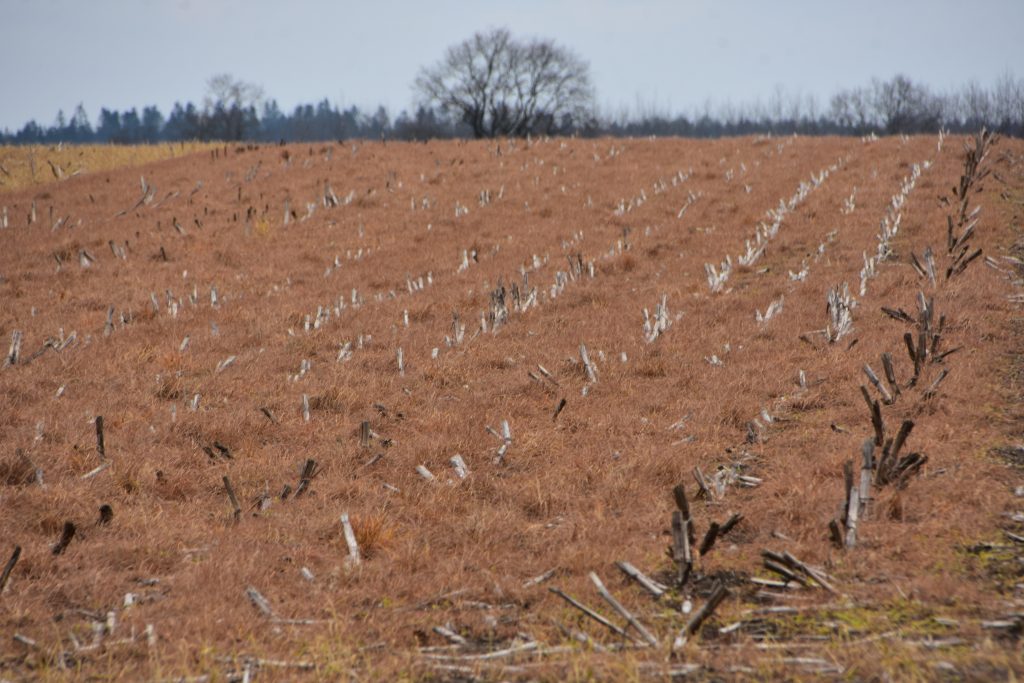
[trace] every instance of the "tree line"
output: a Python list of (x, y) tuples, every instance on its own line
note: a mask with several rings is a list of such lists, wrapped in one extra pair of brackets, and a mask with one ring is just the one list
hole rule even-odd
[(650, 112), (638, 116), (622, 115), (605, 123), (603, 129), (606, 134), (617, 136), (655, 135), (659, 136), (706, 137), (758, 134), (850, 135), (935, 133), (941, 130), (957, 133), (975, 132), (983, 127), (1016, 137), (1024, 137), (1024, 80), (1005, 73), (988, 89), (972, 81), (949, 93), (937, 93), (901, 73), (888, 80), (873, 79), (868, 85), (838, 91), (830, 98), (827, 108), (821, 108), (814, 98), (776, 92), (767, 103), (755, 103), (737, 107), (727, 106), (714, 110), (709, 105), (693, 116), (671, 116)]
[(156, 106), (119, 111), (102, 108), (94, 126), (81, 104), (69, 119), (61, 110), (52, 125), (46, 127), (32, 120), (16, 131), (0, 131), (0, 144), (112, 143), (119, 144), (157, 143), (188, 140), (277, 141), (309, 141), (357, 138), (417, 139), (463, 137), (472, 137), (472, 131), (455, 124), (430, 109), (419, 108), (412, 116), (403, 112), (393, 121), (385, 108), (380, 107), (370, 114), (354, 106), (344, 109), (336, 107), (325, 99), (316, 104), (299, 105), (289, 114), (283, 113), (276, 101), (271, 100), (259, 107), (255, 105), (220, 107), (207, 110), (192, 103), (176, 103), (166, 117)]
[(835, 93), (824, 108), (813, 97), (787, 96), (780, 88), (764, 103), (704, 108), (688, 115), (646, 110), (607, 116), (597, 110), (588, 64), (571, 51), (547, 39), (520, 40), (503, 28), (481, 33), (449, 48), (437, 63), (421, 69), (413, 85), (417, 106), (392, 118), (383, 106), (367, 112), (353, 106), (343, 109), (326, 100), (297, 106), (285, 114), (274, 99), (266, 99), (261, 88), (223, 73), (210, 79), (202, 105), (176, 103), (166, 117), (155, 105), (119, 111), (102, 108), (94, 127), (81, 103), (69, 118), (61, 110), (50, 127), (30, 121), (17, 131), (0, 131), (0, 144), (66, 143), (114, 143), (131, 144), (189, 140), (288, 142), (358, 138), (412, 140), (540, 135), (712, 137), (755, 134), (855, 135), (933, 133), (943, 129), (953, 132), (973, 132), (984, 126), (1010, 136), (1024, 136), (1024, 81), (1006, 72), (990, 88), (971, 81), (955, 91), (940, 93), (901, 74)]

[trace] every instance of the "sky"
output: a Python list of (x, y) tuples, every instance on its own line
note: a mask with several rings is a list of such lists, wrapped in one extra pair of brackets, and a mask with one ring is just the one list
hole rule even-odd
[(420, 67), (437, 62), (447, 47), (488, 28), (507, 27), (517, 36), (550, 38), (589, 62), (600, 111), (607, 116), (629, 113), (689, 114), (704, 108), (768, 101), (780, 90), (790, 96), (813, 97), (823, 109), (834, 91), (902, 73), (941, 92), (973, 80), (989, 87), (1004, 72), (1024, 78), (1024, 0), (717, 0), (441, 0), (348, 2), (335, 0), (0, 0), (0, 128), (15, 130), (31, 119), (50, 126), (61, 108), (68, 116), (81, 102), (94, 123), (101, 107), (120, 110), (154, 104), (166, 115), (175, 101), (202, 103), (208, 78), (222, 72), (261, 86), (288, 113), (294, 106), (326, 99), (338, 106), (373, 110), (383, 104), (393, 116), (416, 103), (411, 86)]

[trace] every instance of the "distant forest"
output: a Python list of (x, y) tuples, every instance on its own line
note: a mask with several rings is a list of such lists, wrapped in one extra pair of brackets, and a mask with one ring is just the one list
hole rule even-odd
[[(549, 128), (556, 134), (591, 136), (675, 136), (703, 138), (755, 134), (849, 135), (934, 133), (943, 128), (951, 132), (972, 132), (984, 126), (1011, 136), (1024, 137), (1024, 80), (1005, 74), (990, 89), (972, 82), (953, 92), (940, 95), (900, 74), (887, 81), (875, 80), (865, 86), (838, 91), (822, 109), (812, 98), (785, 95), (780, 89), (767, 103), (711, 108), (688, 115), (672, 115), (651, 110), (613, 116), (592, 115), (584, 122), (564, 120)], [(469, 124), (434, 107), (420, 106), (411, 112), (403, 111), (394, 119), (383, 106), (370, 113), (354, 106), (342, 109), (325, 100), (295, 107), (289, 114), (282, 111), (275, 99), (264, 99), (259, 88), (222, 74), (209, 82), (210, 93), (202, 105), (176, 103), (167, 115), (154, 106), (117, 111), (103, 108), (94, 125), (80, 103), (69, 117), (62, 110), (49, 127), (30, 120), (19, 131), (0, 131), (0, 144), (103, 143), (137, 144), (187, 140), (308, 141), (360, 138), (404, 140), (475, 137)]]

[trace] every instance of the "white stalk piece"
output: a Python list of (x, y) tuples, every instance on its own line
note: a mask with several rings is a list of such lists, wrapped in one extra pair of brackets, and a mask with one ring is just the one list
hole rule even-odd
[(4, 363), (4, 367), (11, 366), (17, 364), (19, 358), (23, 334), (21, 330), (14, 330), (12, 333), (12, 337), (9, 351)]
[(643, 308), (644, 320), (643, 330), (644, 336), (648, 343), (653, 343), (658, 337), (666, 332), (671, 324), (667, 304), (667, 295), (663, 294), (661, 298), (661, 302), (655, 306), (655, 312), (653, 317), (650, 316), (648, 309)]
[(784, 296), (780, 296), (779, 299), (771, 302), (763, 314), (759, 311), (755, 311), (757, 323), (766, 324), (771, 319), (783, 311)]
[(837, 286), (828, 290), (827, 298), (827, 309), (829, 316), (829, 323), (824, 331), (829, 343), (834, 343), (844, 336), (853, 332), (852, 309), (857, 304), (850, 294), (848, 284), (844, 282), (841, 287)]
[(344, 536), (348, 550), (348, 555), (347, 562), (351, 565), (359, 565), (361, 562), (361, 555), (355, 534), (350, 519), (349, 514), (346, 512), (341, 514), (340, 519), (343, 529)]
[(712, 264), (705, 264), (705, 271), (709, 287), (712, 293), (718, 293), (723, 290), (725, 283), (728, 279), (732, 269), (732, 263), (731, 259), (728, 255), (725, 260), (720, 265), (718, 269)]
[(468, 468), (463, 458), (460, 454), (456, 454), (449, 461), (459, 479), (466, 479), (468, 475)]

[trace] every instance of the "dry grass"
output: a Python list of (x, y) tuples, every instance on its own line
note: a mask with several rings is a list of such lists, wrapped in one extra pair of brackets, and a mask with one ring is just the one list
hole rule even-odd
[[(912, 309), (920, 283), (906, 262), (908, 251), (944, 245), (945, 210), (934, 190), (956, 184), (962, 164), (960, 140), (884, 140), (812, 139), (688, 141), (581, 140), (487, 143), (298, 145), (188, 157), (74, 177), (53, 185), (5, 192), (11, 227), (0, 232), (0, 339), (22, 330), (21, 362), (0, 372), (0, 561), (18, 544), (24, 552), (0, 601), (3, 676), (15, 679), (117, 677), (154, 679), (242, 670), (242, 657), (311, 662), (314, 673), (262, 667), (258, 678), (448, 678), (633, 679), (666, 677), (666, 645), (685, 622), (679, 602), (704, 603), (714, 576), (728, 581), (733, 594), (683, 653), (682, 662), (707, 665), (725, 677), (813, 677), (823, 672), (792, 657), (823, 658), (853, 678), (929, 679), (941, 675), (925, 639), (958, 638), (939, 658), (966, 678), (1006, 677), (1021, 670), (1017, 643), (981, 626), (1021, 608), (1014, 553), (1001, 548), (1022, 473), (990, 453), (1020, 439), (1021, 353), (1008, 281), (979, 261), (934, 294), (947, 323), (950, 377), (932, 400), (912, 388), (883, 413), (890, 433), (907, 417), (918, 423), (907, 445), (930, 461), (905, 489), (882, 489), (855, 551), (832, 549), (826, 529), (843, 497), (843, 466), (872, 430), (860, 391), (862, 364), (891, 351), (901, 381), (911, 376), (900, 324), (879, 312), (882, 305)], [(693, 503), (698, 530), (740, 511), (746, 519), (697, 566), (699, 580), (655, 603), (619, 576), (612, 562), (623, 559), (666, 581), (673, 570), (666, 550), (674, 484), (694, 492), (693, 467), (709, 475), (730, 467), (764, 480), (758, 489), (728, 487), (722, 500)], [(874, 251), (879, 221), (912, 160), (934, 162), (908, 200), (894, 250), (854, 312), (855, 333), (834, 346), (823, 341), (826, 290), (846, 280), (855, 291), (864, 251)], [(758, 617), (770, 636), (717, 630), (764, 606), (751, 583), (764, 548), (784, 549), (831, 572), (843, 596), (805, 590), (783, 603), (797, 611)], [(596, 607), (591, 570), (664, 642), (659, 650), (601, 653), (568, 640), (559, 626), (582, 629), (604, 646), (617, 641), (546, 591), (552, 584)], [(840, 156), (846, 161), (786, 219), (761, 262), (733, 272), (726, 294), (709, 295), (703, 267), (739, 253), (766, 211)], [(999, 192), (1021, 193), (1024, 176), (1001, 152), (1022, 153), (1020, 141), (1004, 140), (991, 160), (1007, 187), (990, 178), (976, 200), (984, 207), (976, 243), (997, 257), (1019, 239), (1020, 211)], [(466, 670), (439, 670), (420, 648), (447, 644), (432, 628), (447, 624), (483, 651), (511, 645), (524, 633), (557, 650), (548, 656), (458, 663)], [(523, 286), (524, 267), (541, 303), (492, 332), (476, 334), (498, 281)], [(673, 324), (651, 345), (642, 338), (643, 314), (666, 293)], [(550, 288), (577, 252), (596, 267), (551, 299)], [(92, 622), (111, 612), (119, 623), (100, 648), (61, 655), (92, 642)], [(246, 587), (258, 588), (281, 619), (312, 619), (312, 624), (273, 623), (245, 598)], [(99, 463), (93, 418), (104, 416), (108, 469), (83, 480)], [(363, 560), (352, 566), (338, 516), (348, 511)], [(280, 495), (287, 484), (293, 492), (309, 457), (321, 468), (301, 497)], [(747, 425), (764, 408), (781, 419), (746, 444)], [(138, 207), (140, 172), (170, 200)], [(71, 215), (64, 227), (25, 223), (32, 201), (41, 215)], [(352, 191), (353, 202), (328, 210), (319, 203), (325, 178), (342, 201)], [(500, 465), (494, 435), (507, 419), (513, 441)], [(78, 531), (63, 555), (50, 554), (67, 519)], [(784, 312), (762, 326), (754, 315), (783, 294)], [(590, 386), (578, 356), (584, 342), (600, 378)], [(448, 348), (454, 311), (466, 327), (464, 343)], [(228, 475), (243, 510), (237, 523), (222, 482)], [(58, 353), (43, 343), (75, 331), (78, 340)], [(643, 189), (647, 199), (623, 216), (614, 212)], [(470, 473), (461, 481), (448, 462), (462, 455)], [(300, 219), (317, 203), (311, 219), (284, 221), (284, 199)], [(346, 307), (314, 328), (317, 312), (338, 306)], [(361, 448), (358, 425), (366, 420), (374, 436)], [(789, 280), (806, 258), (811, 270), (803, 282)], [(554, 568), (550, 581), (524, 588), (524, 582)], [(819, 259), (812, 254), (833, 230), (838, 232)], [(856, 212), (839, 211), (856, 186)], [(111, 524), (98, 522), (104, 503), (115, 510)], [(405, 283), (423, 275), (425, 289), (411, 293)], [(107, 242), (127, 246), (127, 259), (116, 258)], [(104, 335), (108, 306), (115, 309), (113, 333)], [(36, 641), (37, 648), (9, 640), (15, 632)], [(479, 255), (460, 273), (463, 249)], [(679, 220), (689, 190), (700, 196)], [(669, 179), (699, 168), (679, 186)], [(96, 260), (80, 268), (80, 249)], [(616, 246), (629, 226), (627, 251)]]
[(107, 170), (121, 169), (184, 156), (217, 148), (217, 143), (181, 142), (146, 145), (50, 145), (0, 146), (0, 192), (42, 187), (55, 182), (63, 181), (81, 174)]

